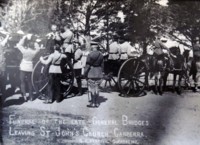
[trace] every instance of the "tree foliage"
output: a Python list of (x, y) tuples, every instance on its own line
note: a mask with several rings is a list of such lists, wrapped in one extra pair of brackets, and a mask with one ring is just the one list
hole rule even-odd
[(107, 48), (108, 46), (108, 40), (115, 38), (123, 39), (134, 43), (139, 43), (146, 53), (146, 46), (152, 43), (156, 36), (164, 33), (168, 33), (177, 40), (181, 42), (177, 35), (184, 35), (190, 42), (194, 43), (196, 37), (199, 37), (200, 15), (200, 3), (196, 1), (190, 2), (191, 1), (178, 2), (173, 0), (169, 0), (168, 7), (164, 7), (156, 3), (159, 0), (81, 0), (12, 0), (7, 1), (2, 1), (0, 4), (0, 16), (2, 25), (5, 26), (8, 31), (16, 32), (18, 30), (23, 30), (28, 33), (34, 33), (42, 35), (47, 33), (49, 31), (49, 26), (53, 23), (60, 26), (64, 18), (66, 23), (70, 23), (74, 31), (89, 37), (95, 37), (95, 35), (105, 38), (107, 41)]
[(191, 44), (194, 44), (196, 38), (199, 37), (200, 31), (200, 14), (199, 16), (200, 10), (200, 2), (196, 1), (185, 1), (181, 2), (175, 1), (175, 2), (171, 0), (169, 2), (169, 9), (170, 13), (169, 18), (171, 23), (173, 27), (170, 27), (173, 29), (169, 32), (179, 41), (182, 41), (174, 35), (176, 33), (184, 35), (189, 42), (191, 42)]

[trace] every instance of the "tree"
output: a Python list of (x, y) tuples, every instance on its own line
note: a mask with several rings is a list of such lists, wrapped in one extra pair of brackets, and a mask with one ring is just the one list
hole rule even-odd
[(162, 17), (165, 13), (164, 8), (156, 3), (157, 0), (127, 0), (127, 2), (125, 4), (123, 11), (126, 16), (125, 19), (125, 23), (127, 26), (125, 33), (128, 40), (134, 43), (139, 43), (143, 49), (143, 53), (146, 53), (146, 46), (153, 42), (155, 35), (156, 35), (162, 30), (161, 25), (162, 23), (163, 25), (163, 17)]
[(182, 41), (178, 36), (178, 35), (182, 35), (185, 37), (187, 41), (191, 42), (191, 45), (192, 47), (195, 42), (196, 38), (199, 37), (200, 31), (200, 17), (199, 12), (200, 14), (200, 3), (197, 1), (185, 1), (181, 2), (177, 1), (169, 0), (169, 4), (168, 2), (170, 12), (169, 14), (169, 18), (172, 25), (173, 26), (170, 32), (171, 35), (179, 42), (187, 46), (188, 46), (188, 44)]
[(41, 0), (36, 0), (38, 1), (30, 0), (10, 0), (6, 2), (8, 3), (1, 3), (2, 6), (0, 11), (0, 15), (2, 24), (7, 30), (8, 31), (14, 33), (18, 31), (18, 30), (22, 30), (26, 32), (27, 33), (34, 33), (42, 35), (48, 32), (50, 28), (45, 24), (50, 24), (51, 17), (55, 8), (54, 6), (56, 3), (56, 1), (46, 0), (47, 1)]

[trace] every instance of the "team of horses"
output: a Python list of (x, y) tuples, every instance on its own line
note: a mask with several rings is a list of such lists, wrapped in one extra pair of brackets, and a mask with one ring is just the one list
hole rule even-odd
[[(156, 94), (158, 93), (162, 95), (163, 93), (167, 88), (167, 81), (169, 77), (169, 73), (173, 75), (172, 92), (177, 91), (178, 94), (181, 94), (182, 90), (182, 81), (184, 78), (184, 86), (188, 88), (191, 85), (189, 81), (189, 74), (190, 68), (188, 68), (187, 63), (188, 58), (184, 57), (185, 56), (181, 54), (179, 47), (172, 47), (168, 50), (170, 50), (168, 57), (163, 57), (165, 56), (160, 57), (156, 57), (153, 55), (149, 55), (147, 54), (143, 56), (142, 57), (141, 59), (143, 60), (147, 67), (145, 79), (145, 81), (147, 89), (149, 89), (149, 78), (152, 78), (154, 75), (155, 82), (155, 86), (154, 90)], [(178, 75), (178, 79), (177, 81), (177, 77)]]

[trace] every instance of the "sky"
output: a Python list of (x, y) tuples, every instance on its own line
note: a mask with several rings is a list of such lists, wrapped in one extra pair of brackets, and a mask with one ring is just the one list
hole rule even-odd
[(167, 4), (168, 0), (161, 0), (158, 2), (157, 3), (163, 6), (167, 6)]

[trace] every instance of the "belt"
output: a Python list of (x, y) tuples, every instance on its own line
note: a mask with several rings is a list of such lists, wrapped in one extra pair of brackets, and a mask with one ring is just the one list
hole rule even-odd
[(118, 52), (109, 52), (109, 54), (118, 54)]
[(60, 66), (60, 64), (51, 64), (55, 66)]
[(126, 54), (128, 52), (121, 52), (121, 54)]
[(100, 67), (100, 65), (90, 65), (93, 67)]

